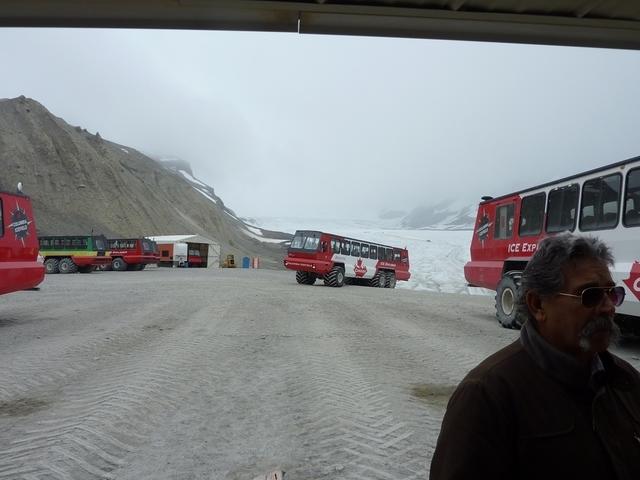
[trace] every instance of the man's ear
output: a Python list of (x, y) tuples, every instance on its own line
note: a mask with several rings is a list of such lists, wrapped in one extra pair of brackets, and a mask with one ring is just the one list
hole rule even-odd
[(526, 297), (526, 303), (530, 312), (535, 319), (539, 323), (543, 323), (546, 319), (546, 315), (542, 306), (542, 299), (538, 293), (534, 291), (528, 291)]

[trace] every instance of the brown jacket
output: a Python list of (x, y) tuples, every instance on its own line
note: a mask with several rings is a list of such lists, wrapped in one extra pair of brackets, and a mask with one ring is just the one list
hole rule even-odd
[(531, 326), (524, 326), (519, 340), (490, 356), (465, 377), (450, 399), (432, 461), (430, 476), (431, 480), (478, 479), (603, 479), (640, 480), (640, 374), (627, 362), (608, 352), (599, 355), (604, 370), (595, 375), (579, 366), (573, 359), (550, 346)]

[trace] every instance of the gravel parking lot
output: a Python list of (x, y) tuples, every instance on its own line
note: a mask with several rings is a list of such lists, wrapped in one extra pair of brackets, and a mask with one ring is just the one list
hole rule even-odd
[[(360, 287), (333, 288), (297, 285), (292, 272), (257, 270), (185, 270), (156, 268), (138, 272), (105, 272), (48, 276), (39, 291), (25, 291), (0, 298), (0, 479), (177, 479), (196, 478), (255, 479), (277, 469), (286, 471), (288, 479), (425, 479), (448, 397), (465, 373), (482, 359), (517, 338), (518, 333), (500, 328), (493, 316), (493, 298)], [(614, 350), (639, 369), (640, 343), (628, 340)]]

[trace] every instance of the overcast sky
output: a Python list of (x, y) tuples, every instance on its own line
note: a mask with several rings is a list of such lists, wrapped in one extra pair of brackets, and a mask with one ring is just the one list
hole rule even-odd
[(447, 199), (478, 200), (483, 194), (495, 196), (640, 154), (640, 52), (634, 51), (402, 39), (240, 32), (108, 30), (0, 29), (0, 99), (28, 95), (71, 124), (79, 125), (106, 138), (153, 155), (177, 156), (191, 163), (195, 176), (210, 184), (227, 205), (243, 216), (305, 216), (315, 218), (372, 218), (385, 208), (407, 210)]

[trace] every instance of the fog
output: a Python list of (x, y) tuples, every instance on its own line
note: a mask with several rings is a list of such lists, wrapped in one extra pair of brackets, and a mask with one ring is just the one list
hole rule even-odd
[(405, 39), (238, 32), (59, 29), (0, 29), (1, 99), (26, 95), (44, 104), (53, 114), (106, 138), (152, 155), (178, 157), (190, 163), (196, 177), (212, 186), (227, 205), (243, 216), (307, 216), (315, 218), (374, 218), (383, 210), (406, 210), (447, 200), (473, 203), (483, 195), (500, 195), (640, 154), (640, 52), (598, 49)]

